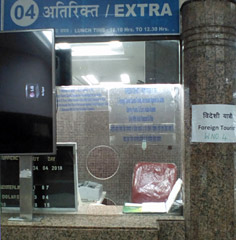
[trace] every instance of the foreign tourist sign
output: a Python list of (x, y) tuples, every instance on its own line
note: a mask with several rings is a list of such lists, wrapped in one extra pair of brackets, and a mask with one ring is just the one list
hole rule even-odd
[(236, 142), (236, 105), (216, 104), (204, 104), (202, 105), (192, 105), (192, 142), (202, 142), (221, 143), (225, 143)]

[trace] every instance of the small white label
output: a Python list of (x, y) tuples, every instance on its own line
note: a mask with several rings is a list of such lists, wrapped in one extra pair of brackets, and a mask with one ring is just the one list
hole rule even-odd
[(205, 104), (203, 105), (192, 105), (192, 142), (204, 142), (221, 143), (225, 143), (236, 142), (236, 105), (212, 104)]
[(20, 174), (20, 178), (31, 178), (32, 177), (32, 173), (29, 169), (25, 169), (21, 171)]

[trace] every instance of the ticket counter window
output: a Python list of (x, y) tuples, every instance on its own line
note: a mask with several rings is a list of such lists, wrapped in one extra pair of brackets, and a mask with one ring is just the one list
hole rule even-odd
[[(180, 81), (180, 43), (176, 40), (159, 40), (155, 41), (128, 41), (124, 42), (119, 41), (80, 43), (56, 43), (57, 65), (57, 137), (59, 142), (68, 141), (78, 143), (78, 179), (83, 201), (98, 201), (106, 205), (123, 205), (128, 202), (137, 201), (133, 194), (137, 182), (141, 190), (148, 191), (159, 188), (167, 192), (159, 198), (157, 190), (154, 199), (145, 201), (166, 201), (177, 179), (182, 177), (182, 106), (181, 102), (182, 92)], [(99, 187), (97, 191), (93, 191), (93, 196), (84, 195), (84, 189), (89, 188), (95, 189)], [(141, 166), (142, 175), (134, 171), (137, 165)], [(151, 177), (152, 172), (158, 172), (155, 176)], [(149, 166), (155, 166), (153, 171)], [(163, 189), (164, 184), (169, 189)], [(181, 200), (181, 193), (177, 196)]]

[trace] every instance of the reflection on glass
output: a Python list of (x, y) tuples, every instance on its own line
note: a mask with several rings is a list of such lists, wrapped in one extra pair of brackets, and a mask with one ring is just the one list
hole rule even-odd
[[(58, 109), (57, 115), (58, 123), (58, 138), (64, 139), (65, 135), (73, 138), (76, 131), (76, 138), (79, 142), (78, 151), (81, 157), (79, 163), (79, 181), (94, 181), (103, 184), (103, 188), (106, 193), (106, 199), (112, 200), (113, 205), (121, 205), (131, 201), (132, 178), (133, 168), (137, 162), (163, 162), (174, 163), (178, 170), (178, 177), (182, 175), (182, 138), (181, 107), (182, 91), (179, 82), (179, 41), (150, 41), (122, 42), (111, 42), (87, 43), (57, 44), (57, 56), (62, 56), (69, 61), (60, 60), (61, 68), (66, 64), (71, 67), (71, 74), (60, 74), (60, 76), (71, 76), (68, 81), (75, 86), (63, 86), (57, 88)], [(69, 127), (74, 130), (64, 132)], [(102, 204), (109, 204), (105, 200)]]
[[(128, 84), (138, 84), (169, 83), (179, 83), (179, 42), (174, 40), (170, 41), (160, 41), (149, 41), (123, 42), (117, 41), (88, 43), (58, 43), (56, 46), (57, 55), (61, 61), (59, 67), (63, 68), (63, 65), (67, 65), (67, 70), (72, 72), (65, 75), (64, 71), (61, 75), (67, 76), (71, 79), (65, 80), (71, 84), (61, 83), (57, 85), (97, 85), (114, 86)], [(63, 54), (64, 58), (60, 59)]]

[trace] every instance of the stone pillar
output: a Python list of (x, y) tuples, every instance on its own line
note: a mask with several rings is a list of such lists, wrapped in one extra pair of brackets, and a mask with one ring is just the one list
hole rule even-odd
[(235, 239), (234, 232), (234, 151), (235, 144), (231, 143), (191, 143), (191, 106), (195, 104), (234, 104), (233, 94), (236, 90), (235, 86), (236, 78), (236, 4), (228, 1), (206, 0), (204, 1), (196, 1), (186, 2), (182, 7), (182, 29), (184, 69), (185, 114), (184, 118), (185, 130), (185, 197), (186, 239), (191, 240), (231, 240)]

